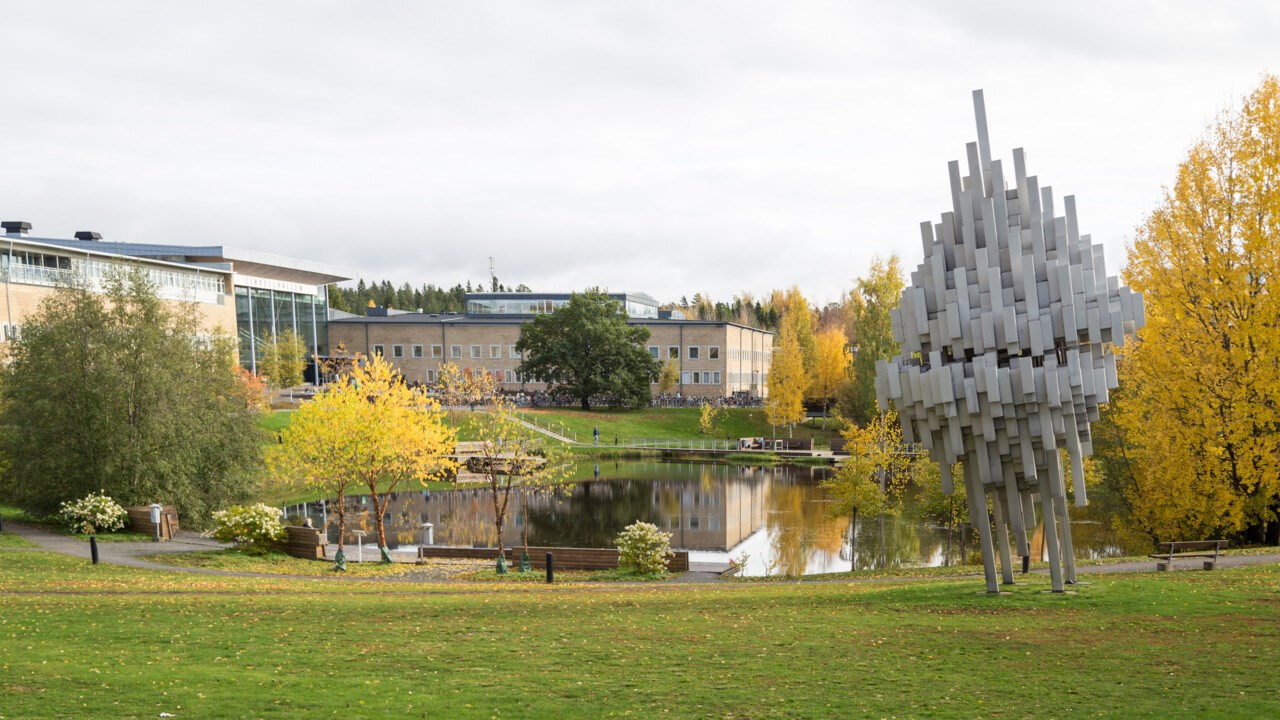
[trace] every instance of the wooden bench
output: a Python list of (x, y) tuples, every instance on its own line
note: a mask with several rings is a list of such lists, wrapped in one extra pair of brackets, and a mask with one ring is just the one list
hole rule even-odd
[(1196, 558), (1207, 558), (1203, 564), (1204, 570), (1213, 570), (1216, 566), (1221, 549), (1227, 546), (1227, 540), (1204, 540), (1202, 541), (1176, 541), (1159, 543), (1159, 552), (1148, 556), (1160, 561), (1156, 567), (1157, 571), (1167, 571), (1175, 559)]
[(277, 544), (278, 548), (290, 556), (306, 559), (326, 559), (326, 552), (327, 542), (319, 530), (313, 528), (294, 526), (286, 526), (286, 539)]

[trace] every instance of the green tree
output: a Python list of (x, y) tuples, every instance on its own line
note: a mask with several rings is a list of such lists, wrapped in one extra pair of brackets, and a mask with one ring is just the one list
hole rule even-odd
[(552, 313), (538, 316), (523, 325), (516, 349), (527, 357), (519, 366), (519, 371), (531, 380), (547, 383), (551, 392), (563, 391), (578, 399), (583, 410), (589, 410), (592, 397), (603, 396), (620, 405), (640, 407), (651, 402), (650, 385), (658, 379), (660, 368), (658, 361), (650, 356), (645, 347), (651, 331), (642, 326), (631, 326), (617, 301), (596, 289), (571, 295), (569, 302)]
[(9, 467), (2, 480), (6, 495), (25, 508), (42, 514), (92, 491), (104, 492), (124, 504), (176, 503), (185, 523), (198, 528), (216, 508), (246, 499), (259, 464), (262, 437), (255, 405), (236, 365), (232, 341), (224, 336), (203, 337), (195, 305), (161, 301), (144, 271), (121, 269), (109, 274), (102, 294), (75, 285), (56, 289), (27, 320), (21, 338), (9, 342), (10, 362), (0, 370), (0, 448)]
[(854, 349), (852, 365), (852, 378), (839, 389), (836, 408), (842, 417), (856, 424), (865, 425), (876, 416), (875, 367), (877, 361), (890, 359), (898, 354), (898, 344), (894, 341), (890, 319), (890, 310), (897, 307), (904, 285), (899, 259), (895, 254), (887, 260), (874, 259), (868, 275), (857, 280), (850, 296), (852, 324), (847, 334)]
[(257, 365), (260, 373), (271, 386), (278, 388), (287, 388), (303, 384), (308, 355), (305, 342), (294, 330), (288, 329), (271, 338), (264, 336), (258, 344), (260, 351)]
[(1280, 78), (1268, 75), (1236, 112), (1224, 114), (1190, 150), (1163, 200), (1137, 230), (1124, 276), (1127, 285), (1144, 294), (1147, 323), (1135, 345), (1125, 348), (1108, 443), (1103, 449), (1121, 453), (1101, 463), (1125, 474), (1108, 480), (1117, 483), (1132, 512), (1128, 519), (1154, 540), (1197, 539), (1235, 533), (1253, 541), (1280, 540), (1280, 316), (1280, 294), (1272, 286), (1280, 274)]

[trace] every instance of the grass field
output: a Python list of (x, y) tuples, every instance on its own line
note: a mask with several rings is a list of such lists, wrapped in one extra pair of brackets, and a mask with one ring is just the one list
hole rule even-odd
[[(616, 434), (623, 443), (629, 438), (719, 439), (774, 435), (775, 432), (784, 437), (787, 430), (771, 428), (762, 408), (727, 408), (718, 433), (704, 436), (699, 429), (699, 409), (691, 408), (603, 409), (588, 411), (558, 408), (553, 409), (525, 409), (524, 412), (544, 425), (549, 423), (576, 433), (578, 442), (591, 443), (594, 428), (599, 428), (602, 445), (611, 445)], [(837, 435), (828, 422), (828, 430), (823, 431), (820, 426), (806, 423), (797, 427), (794, 433), (796, 437), (814, 438), (817, 445), (827, 447), (830, 438)]]
[(895, 583), (768, 584), (722, 587), (624, 586), (564, 587), (230, 578), (97, 566), (62, 556), (10, 551), (0, 561), (0, 718), (177, 718), (590, 717), (828, 718), (833, 717), (1270, 717), (1276, 713), (1280, 652), (1280, 568), (1268, 565), (1218, 571), (1096, 577), (1076, 594), (1048, 595), (1039, 577), (1002, 596), (985, 596), (974, 579)]

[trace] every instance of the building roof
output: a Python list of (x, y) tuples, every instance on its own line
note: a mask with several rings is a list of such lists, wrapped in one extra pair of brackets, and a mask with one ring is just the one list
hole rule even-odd
[(131, 255), (117, 252), (106, 244), (89, 241), (83, 243), (83, 247), (76, 245), (69, 246), (67, 242), (79, 242), (33, 237), (17, 234), (2, 234), (0, 238), (0, 246), (12, 243), (49, 250), (73, 250), (83, 254), (113, 260), (137, 261), (143, 260), (150, 264), (190, 271), (205, 271), (225, 275), (233, 274), (232, 268), (226, 264), (212, 264), (176, 262), (169, 258)]
[[(534, 316), (480, 316), (457, 313), (427, 313), (405, 312), (388, 316), (361, 316), (339, 311), (330, 311), (330, 324), (384, 324), (431, 325), (438, 324), (461, 325), (520, 325), (531, 321)], [(731, 326), (773, 335), (772, 331), (728, 321), (708, 320), (642, 318), (628, 318), (627, 323), (632, 324), (658, 327), (665, 326)]]
[(35, 238), (15, 235), (16, 239), (33, 241), (85, 251), (102, 252), (124, 256), (149, 258), (205, 267), (220, 267), (233, 270), (236, 274), (315, 286), (350, 280), (356, 276), (355, 270), (326, 263), (289, 257), (248, 249), (220, 245), (208, 246), (193, 246), (170, 244), (147, 244), (65, 239)]

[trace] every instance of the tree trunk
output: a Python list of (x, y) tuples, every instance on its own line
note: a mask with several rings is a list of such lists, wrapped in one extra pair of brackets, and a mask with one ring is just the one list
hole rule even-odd
[(381, 554), (381, 558), (380, 562), (388, 565), (391, 561), (385, 537), (385, 529), (383, 516), (385, 506), (390, 499), (385, 497), (381, 503), (379, 501), (379, 494), (373, 493), (374, 506), (376, 515), (375, 519), (379, 549)]
[(590, 411), (590, 401), (589, 396), (581, 396), (580, 403), (581, 409), (585, 411)]

